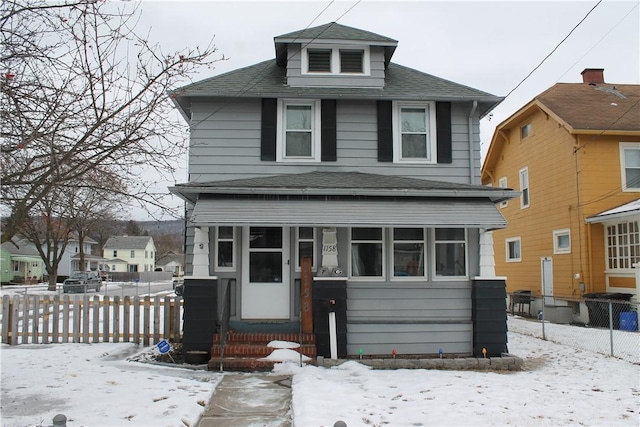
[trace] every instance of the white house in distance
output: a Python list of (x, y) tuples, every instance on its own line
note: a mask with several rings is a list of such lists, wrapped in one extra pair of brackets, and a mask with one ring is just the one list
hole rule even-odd
[(103, 248), (103, 256), (106, 260), (105, 262), (109, 267), (110, 272), (141, 272), (154, 271), (155, 267), (155, 259), (156, 249), (152, 236), (115, 236), (108, 239)]
[(93, 255), (93, 249), (98, 243), (98, 242), (86, 236), (83, 242), (84, 261), (84, 265), (80, 265), (80, 243), (77, 237), (72, 237), (68, 242), (58, 267), (58, 277), (68, 277), (75, 271), (85, 271), (101, 269), (103, 260), (100, 257)]
[(184, 259), (185, 255), (168, 251), (170, 252), (161, 255), (157, 257), (156, 264), (156, 269), (159, 269), (159, 271), (171, 272), (175, 276), (182, 276), (184, 273)]

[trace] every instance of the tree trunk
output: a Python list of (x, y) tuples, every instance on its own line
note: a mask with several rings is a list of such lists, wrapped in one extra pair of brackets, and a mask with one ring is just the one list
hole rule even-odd
[(57, 291), (57, 272), (52, 273), (49, 273), (48, 290), (49, 291)]

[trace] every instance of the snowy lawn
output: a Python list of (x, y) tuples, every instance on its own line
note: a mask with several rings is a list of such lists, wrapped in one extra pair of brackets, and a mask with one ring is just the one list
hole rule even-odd
[[(275, 371), (293, 374), (293, 414), (295, 426), (332, 426), (340, 419), (350, 427), (362, 426), (495, 425), (531, 426), (586, 425), (594, 426), (640, 425), (640, 365), (542, 340), (526, 335), (532, 321), (509, 318), (509, 351), (525, 360), (525, 371), (511, 373), (417, 370), (373, 371), (353, 361), (331, 369), (285, 363), (277, 365)], [(61, 412), (69, 418), (67, 426), (194, 426), (222, 375), (216, 372), (153, 365), (127, 361), (127, 356), (152, 350), (129, 344), (67, 344), (2, 346), (2, 426), (25, 426), (50, 425), (53, 416)], [(556, 325), (565, 329), (572, 326)]]

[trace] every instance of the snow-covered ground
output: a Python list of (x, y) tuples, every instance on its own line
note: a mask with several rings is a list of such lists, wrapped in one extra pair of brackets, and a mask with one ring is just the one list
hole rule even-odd
[[(525, 371), (511, 373), (420, 370), (375, 371), (353, 361), (331, 369), (305, 366), (301, 368), (292, 362), (276, 365), (276, 372), (293, 374), (293, 414), (295, 426), (332, 426), (340, 419), (350, 426), (506, 425), (531, 426), (587, 425), (593, 426), (640, 425), (640, 365), (529, 336), (532, 321), (509, 317), (509, 351), (525, 360)], [(2, 426), (48, 426), (55, 415), (61, 413), (67, 416), (69, 426), (194, 426), (223, 374), (185, 368), (154, 365), (127, 360), (128, 356), (157, 350), (129, 344), (96, 344), (2, 345), (0, 352), (2, 371)], [(583, 331), (587, 343), (589, 329)], [(553, 325), (563, 329), (572, 326)]]

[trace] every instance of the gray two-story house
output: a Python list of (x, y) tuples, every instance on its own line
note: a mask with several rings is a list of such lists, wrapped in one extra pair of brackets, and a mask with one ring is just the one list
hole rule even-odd
[[(499, 278), (492, 277), (492, 249), (486, 231), (507, 226), (494, 204), (514, 197), (512, 190), (479, 186), (480, 161), (479, 120), (501, 101), (499, 97), (390, 62), (398, 42), (388, 37), (334, 23), (274, 37), (276, 58), (182, 87), (170, 95), (190, 127), (189, 182), (170, 188), (186, 201), (187, 220), (184, 345), (196, 349), (216, 333), (215, 324), (227, 321), (233, 331), (297, 332), (309, 304), (300, 288), (304, 270), (309, 263), (313, 279), (313, 324), (319, 355), (337, 346), (338, 356), (455, 354), (472, 355), (491, 343), (480, 343), (474, 310), (474, 288), (482, 277), (500, 286)], [(203, 337), (190, 339), (190, 330), (206, 323)], [(506, 332), (506, 314), (498, 315), (498, 330)], [(492, 353), (503, 352), (504, 342)]]

